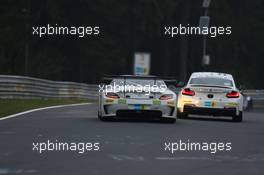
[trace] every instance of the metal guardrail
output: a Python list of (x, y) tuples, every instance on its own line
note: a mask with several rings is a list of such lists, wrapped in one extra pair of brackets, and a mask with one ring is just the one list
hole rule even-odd
[(257, 100), (264, 101), (264, 90), (245, 90), (243, 91), (246, 95), (250, 96), (255, 100)]
[(41, 79), (29, 77), (21, 76), (0, 75), (0, 98), (41, 98), (50, 99), (54, 98), (59, 99), (67, 98), (90, 99), (97, 99), (98, 90), (97, 92), (98, 86), (96, 85), (90, 85), (82, 83), (55, 81)]
[(253, 106), (253, 108), (264, 108), (264, 90), (244, 90), (243, 93), (252, 98)]
[[(98, 95), (98, 85), (92, 84), (88, 84), (71, 82), (55, 81), (47, 80), (36, 78), (21, 76), (4, 75), (0, 75), (0, 98), (26, 98), (31, 99), (29, 98), (58, 99), (68, 98), (89, 99), (96, 99)], [(264, 90), (245, 90), (242, 92), (246, 95), (251, 97), (253, 101), (253, 107), (264, 108)]]

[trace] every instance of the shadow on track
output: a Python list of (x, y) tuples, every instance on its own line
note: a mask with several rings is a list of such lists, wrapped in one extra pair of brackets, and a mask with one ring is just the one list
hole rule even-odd
[(97, 116), (93, 118), (89, 118), (87, 119), (91, 122), (102, 122), (106, 123), (110, 122), (117, 123), (141, 123), (158, 124), (171, 124), (171, 125), (175, 123), (171, 123), (161, 120), (160, 118), (144, 117), (140, 116), (139, 118), (139, 116), (127, 117), (121, 116), (123, 117), (115, 117), (106, 121), (101, 121), (101, 120), (97, 118)]
[(209, 117), (205, 116), (189, 116), (185, 118), (181, 118), (181, 120), (189, 120), (204, 121), (219, 122), (228, 122), (235, 123), (232, 121), (232, 117), (220, 118), (222, 117), (207, 116)]

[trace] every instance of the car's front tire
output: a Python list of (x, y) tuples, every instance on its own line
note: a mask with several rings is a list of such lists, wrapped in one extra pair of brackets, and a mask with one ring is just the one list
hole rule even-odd
[(243, 112), (241, 111), (239, 111), (239, 115), (237, 115), (233, 116), (232, 120), (235, 122), (242, 122), (243, 120)]

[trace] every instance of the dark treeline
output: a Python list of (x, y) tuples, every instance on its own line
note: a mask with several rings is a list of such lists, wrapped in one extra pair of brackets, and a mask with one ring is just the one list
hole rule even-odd
[[(24, 75), (55, 80), (61, 80), (91, 83), (97, 82), (102, 74), (132, 74), (132, 69), (134, 52), (151, 52), (151, 73), (156, 75), (173, 76), (184, 81), (191, 72), (204, 70), (201, 65), (202, 53), (202, 36), (178, 36), (172, 39), (164, 35), (164, 26), (184, 24), (184, 25), (197, 26), (199, 22), (199, 18), (203, 13), (202, 0), (78, 0), (37, 0), (0, 0), (0, 74)], [(263, 50), (264, 32), (264, 0), (250, 0), (212, 0), (209, 12), (211, 18), (210, 25), (215, 26), (232, 26), (232, 34), (228, 36), (219, 36), (215, 38), (208, 38), (208, 53), (211, 58), (211, 64), (205, 69), (213, 71), (227, 72), (233, 74), (238, 82), (249, 88), (264, 88), (264, 82), (261, 77), (264, 67)], [(46, 36), (41, 38), (32, 35), (32, 26), (45, 26), (48, 24), (66, 26), (100, 26), (100, 35), (81, 38), (74, 36)]]

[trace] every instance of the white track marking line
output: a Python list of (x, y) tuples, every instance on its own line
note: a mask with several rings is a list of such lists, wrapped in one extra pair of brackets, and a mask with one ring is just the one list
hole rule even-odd
[(121, 155), (112, 155), (111, 153), (110, 157), (115, 160), (120, 161), (144, 161), (145, 160), (143, 156), (135, 156)]
[(212, 160), (208, 157), (155, 157), (156, 160), (176, 160), (174, 161), (183, 160)]
[(243, 157), (235, 156), (231, 156), (227, 155), (229, 156), (224, 156), (206, 157), (202, 156), (200, 157), (155, 157), (156, 160), (167, 161), (175, 161), (188, 160), (192, 160), (197, 161), (195, 160), (208, 161), (215, 161), (219, 162), (226, 161), (231, 161), (248, 162), (256, 162), (263, 161), (264, 159), (263, 159), (256, 157), (252, 156), (244, 158)]
[(28, 173), (33, 174), (31, 173), (36, 173), (37, 171), (33, 169), (28, 170), (20, 169), (14, 169), (4, 168), (0, 168), (0, 174), (15, 174)]
[(79, 104), (74, 104), (62, 105), (50, 106), (48, 107), (38, 108), (30, 110), (29, 110), (22, 112), (14, 114), (4, 117), (0, 118), (0, 122), (2, 120), (4, 120), (12, 118), (26, 114), (34, 112), (48, 109), (59, 108), (65, 107), (78, 106), (92, 104), (94, 103), (77, 103)]

